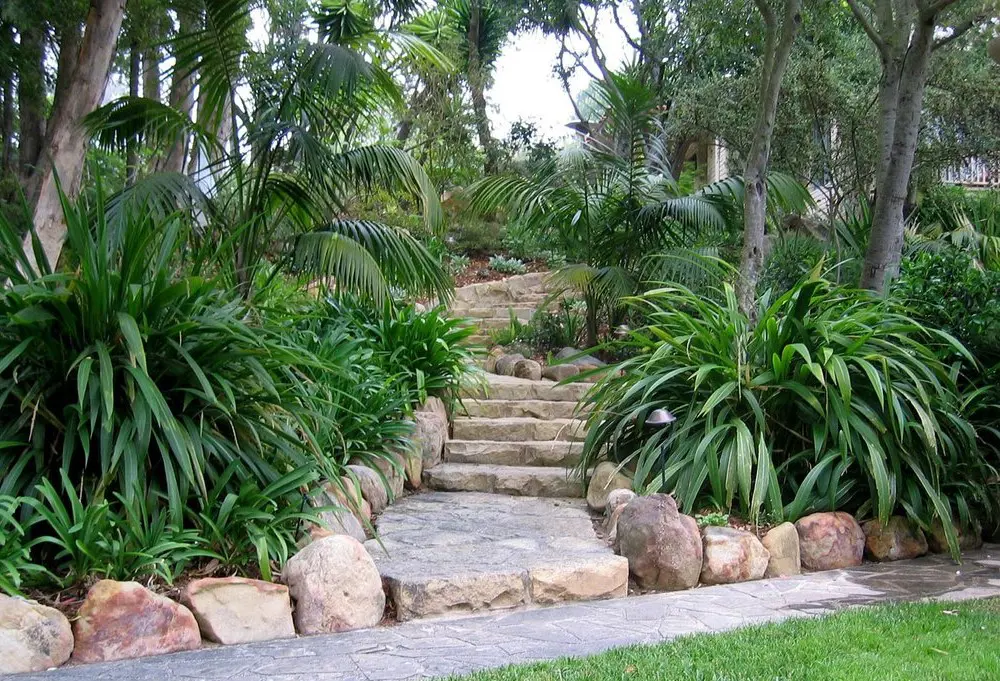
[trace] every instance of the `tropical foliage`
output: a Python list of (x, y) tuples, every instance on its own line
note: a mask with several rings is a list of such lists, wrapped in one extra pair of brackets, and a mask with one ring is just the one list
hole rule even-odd
[[(633, 333), (626, 344), (635, 354), (595, 386), (587, 401), (592, 406), (581, 468), (587, 469), (604, 455), (632, 469), (639, 489), (672, 491), (687, 512), (705, 507), (738, 513), (753, 520), (794, 520), (809, 512), (838, 509), (884, 518), (898, 511), (925, 525), (934, 517), (962, 519), (993, 510), (987, 484), (995, 473), (979, 453), (975, 429), (962, 415), (962, 397), (950, 367), (938, 357), (941, 352), (972, 358), (953, 336), (922, 326), (893, 304), (812, 276), (774, 300), (763, 298), (757, 323), (752, 323), (739, 311), (732, 287), (727, 283), (716, 298), (704, 297), (676, 285), (657, 289), (629, 302), (647, 313), (647, 325)], [(669, 409), (678, 419), (672, 427), (654, 433), (644, 426), (646, 418), (656, 408)]]

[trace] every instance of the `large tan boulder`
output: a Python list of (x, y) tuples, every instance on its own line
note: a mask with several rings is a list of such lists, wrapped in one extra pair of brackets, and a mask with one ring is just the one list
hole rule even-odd
[(619, 471), (617, 465), (608, 461), (603, 461), (596, 466), (591, 476), (588, 486), (586, 498), (589, 508), (596, 512), (604, 512), (608, 502), (608, 496), (612, 491), (620, 489), (631, 489), (632, 481), (630, 477)]
[(429, 396), (415, 411), (419, 413), (431, 413), (436, 414), (442, 418), (446, 423), (449, 419), (449, 410), (441, 398), (434, 396)]
[(537, 381), (542, 378), (542, 369), (540, 364), (536, 361), (529, 359), (523, 359), (514, 364), (513, 374), (515, 377), (529, 380)]
[[(981, 548), (983, 544), (981, 527), (977, 524), (967, 527), (962, 527), (958, 521), (953, 521), (953, 527), (958, 538), (959, 550), (964, 552)], [(946, 553), (950, 552), (943, 524), (940, 519), (935, 518), (931, 524), (930, 532), (927, 536), (929, 550), (934, 553)]]
[(868, 520), (862, 527), (866, 538), (865, 545), (867, 555), (871, 558), (878, 561), (890, 561), (915, 558), (925, 554), (928, 550), (928, 542), (922, 530), (906, 518), (899, 516), (893, 516), (884, 524), (878, 519)]
[(381, 621), (385, 605), (385, 599), (381, 578), (372, 558), (360, 542), (345, 536), (334, 536), (317, 540), (298, 552), (286, 563), (282, 575), (295, 602), (294, 619), (297, 631), (301, 634), (331, 633), (375, 626)]
[(369, 503), (372, 514), (379, 514), (387, 507), (389, 500), (387, 487), (379, 473), (365, 465), (353, 464), (346, 467), (357, 481), (361, 491), (362, 497)]
[(768, 566), (765, 572), (765, 577), (769, 578), (791, 576), (801, 574), (801, 566), (799, 537), (795, 525), (789, 522), (784, 522), (770, 529), (761, 540), (762, 544), (769, 554)]
[(68, 660), (73, 650), (74, 642), (71, 626), (67, 618), (58, 610), (32, 601), (0, 594), (0, 675), (45, 671), (50, 668), (60, 666)]
[(697, 584), (702, 567), (703, 549), (701, 537), (695, 519), (679, 513), (676, 503), (672, 497), (664, 494), (657, 494), (645, 497), (639, 497), (629, 502), (622, 511), (617, 526), (617, 552), (628, 559), (630, 570), (640, 587), (650, 589), (673, 590), (692, 588)]
[(605, 510), (605, 517), (604, 528), (607, 541), (613, 545), (617, 542), (617, 525), (624, 507), (638, 496), (630, 489), (614, 489), (608, 495)]
[(423, 468), (429, 468), (435, 466), (441, 462), (446, 441), (448, 437), (448, 422), (447, 417), (435, 412), (416, 412), (414, 416), (414, 426), (413, 440), (420, 453)]
[(74, 624), (75, 646), (72, 657), (74, 661), (84, 663), (102, 662), (197, 649), (201, 644), (201, 635), (197, 622), (190, 610), (182, 605), (152, 592), (136, 582), (120, 582), (102, 579), (90, 589)]
[(865, 544), (865, 535), (857, 521), (849, 514), (842, 512), (823, 512), (812, 514), (801, 519), (795, 523), (799, 538), (801, 563), (804, 568), (814, 571), (837, 569), (857, 566), (862, 563)]
[(409, 449), (404, 452), (404, 486), (408, 489), (415, 490), (420, 489), (422, 482), (423, 460), (421, 450), (416, 449)]
[(622, 597), (627, 596), (629, 569), (628, 560), (620, 556), (607, 555), (603, 556), (582, 556), (576, 559), (562, 561), (556, 564), (533, 567), (529, 571), (532, 602), (539, 604), (551, 604), (569, 601)]
[(323, 526), (317, 530), (310, 529), (310, 534), (314, 536), (318, 535), (325, 536), (332, 534), (341, 534), (353, 537), (362, 542), (367, 539), (364, 527), (360, 519), (362, 514), (361, 510), (353, 511), (340, 501), (344, 494), (336, 494), (331, 490), (332, 485), (328, 485), (312, 492), (309, 496), (309, 503), (318, 514)]
[(702, 531), (703, 547), (703, 562), (700, 577), (701, 583), (706, 585), (727, 584), (760, 579), (764, 576), (770, 555), (757, 537), (748, 532), (734, 528), (709, 526)]
[(516, 354), (504, 355), (498, 358), (495, 365), (495, 373), (500, 375), (513, 376), (515, 368), (518, 362), (526, 359), (521, 353), (514, 353)]
[(258, 580), (235, 577), (198, 579), (191, 582), (184, 588), (181, 599), (194, 615), (205, 638), (221, 644), (234, 644), (295, 637), (289, 593), (286, 586)]
[(544, 367), (542, 371), (542, 377), (551, 380), (559, 382), (574, 376), (580, 373), (580, 366), (573, 364), (559, 364)]

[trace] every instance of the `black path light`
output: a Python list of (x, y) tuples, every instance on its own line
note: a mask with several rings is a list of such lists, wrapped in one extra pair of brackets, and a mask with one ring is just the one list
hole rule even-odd
[[(665, 409), (659, 408), (652, 411), (646, 419), (644, 424), (649, 428), (660, 431), (666, 428), (676, 421), (676, 417), (669, 411)], [(661, 442), (660, 449), (658, 456), (658, 462), (661, 474), (661, 492), (664, 492), (666, 487), (666, 456), (667, 444), (665, 438)]]

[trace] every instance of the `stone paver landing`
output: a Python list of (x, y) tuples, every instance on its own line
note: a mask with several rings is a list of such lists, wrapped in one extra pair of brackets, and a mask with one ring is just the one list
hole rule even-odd
[(627, 594), (628, 560), (615, 554), (596, 536), (583, 500), (542, 498), (466, 492), (431, 492), (409, 496), (386, 510), (378, 520), (379, 540), (370, 540), (366, 545), (376, 562), (400, 620), (558, 602), (620, 596)]
[(115, 663), (64, 667), (51, 672), (14, 677), (20, 681), (189, 681), (198, 679), (224, 681), (358, 681), (401, 681), (468, 673), (479, 669), (571, 656), (583, 656), (626, 645), (657, 643), (690, 633), (723, 631), (747, 625), (825, 614), (848, 607), (889, 601), (926, 599), (957, 600), (1000, 596), (1000, 545), (967, 554), (963, 565), (957, 566), (943, 555), (885, 564), (867, 564), (858, 568), (677, 592), (461, 618), (416, 621), (379, 629), (211, 649)]

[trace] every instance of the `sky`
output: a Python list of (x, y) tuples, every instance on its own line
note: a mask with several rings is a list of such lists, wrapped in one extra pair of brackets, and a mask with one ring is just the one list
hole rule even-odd
[[(572, 105), (553, 69), (556, 63), (560, 44), (556, 38), (544, 36), (539, 30), (516, 35), (503, 49), (494, 74), (494, 83), (487, 93), (490, 117), (494, 135), (499, 138), (505, 137), (512, 123), (521, 120), (533, 122), (545, 138), (558, 139), (568, 135), (565, 125), (575, 119)], [(621, 33), (606, 16), (606, 21), (598, 23), (598, 35), (601, 46), (606, 54), (609, 67), (613, 69), (627, 61), (630, 49)], [(588, 85), (589, 76), (579, 71), (570, 84), (575, 97)], [(583, 44), (570, 43), (575, 49)]]

